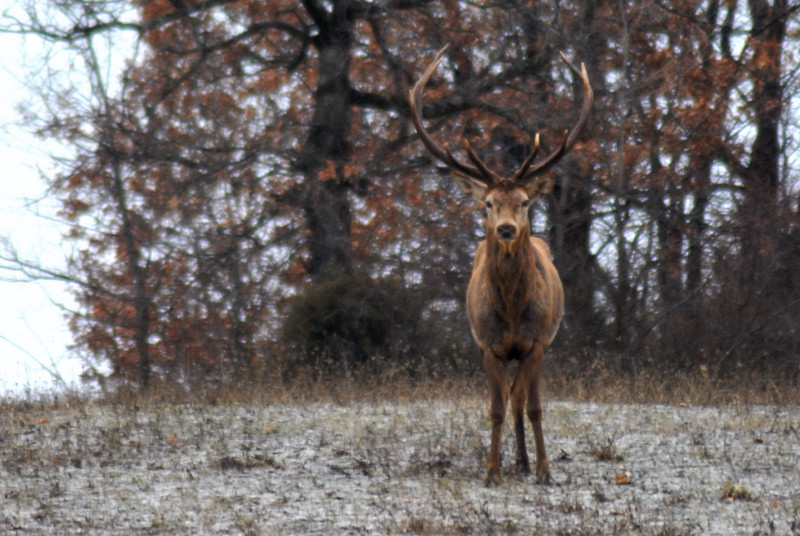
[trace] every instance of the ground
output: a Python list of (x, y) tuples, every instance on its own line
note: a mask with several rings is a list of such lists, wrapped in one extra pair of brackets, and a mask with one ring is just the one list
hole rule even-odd
[(490, 433), (487, 406), (482, 397), (468, 395), (440, 400), (399, 400), (366, 402), (240, 405), (172, 404), (131, 407), (90, 403), (49, 407), (22, 404), (7, 407), (0, 418), (0, 534), (327, 534), (540, 534), (579, 535), (800, 534), (800, 409), (796, 406), (691, 406), (547, 402), (544, 425), (555, 485), (539, 486), (530, 478), (513, 474), (513, 441), (510, 425), (504, 437), (503, 485), (488, 489), (482, 482)]

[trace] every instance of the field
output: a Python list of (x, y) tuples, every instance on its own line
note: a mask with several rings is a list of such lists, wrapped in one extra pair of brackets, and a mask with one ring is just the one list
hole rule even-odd
[(479, 389), (441, 396), (351, 397), (344, 400), (288, 400), (175, 402), (141, 401), (114, 403), (63, 400), (57, 403), (5, 403), (0, 416), (0, 534), (71, 534), (540, 534), (581, 535), (800, 534), (800, 409), (795, 405), (724, 404), (715, 406), (684, 404), (639, 404), (549, 401), (545, 405), (545, 428), (555, 485), (543, 487), (513, 473), (513, 444), (510, 426), (504, 438), (504, 481), (499, 488), (486, 488), (482, 481), (489, 439), (486, 402)]

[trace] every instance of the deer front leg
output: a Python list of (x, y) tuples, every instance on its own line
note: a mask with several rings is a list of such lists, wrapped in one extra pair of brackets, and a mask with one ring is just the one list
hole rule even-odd
[(508, 398), (508, 378), (507, 363), (487, 349), (484, 353), (484, 363), (488, 379), (490, 398), (490, 417), (492, 425), (491, 440), (486, 477), (485, 481), (488, 486), (499, 485), (500, 481), (501, 453), (501, 439), (504, 419)]

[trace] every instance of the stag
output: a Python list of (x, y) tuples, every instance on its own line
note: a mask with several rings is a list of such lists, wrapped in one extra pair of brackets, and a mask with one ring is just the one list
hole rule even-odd
[[(486, 478), (487, 485), (499, 485), (501, 463), (500, 442), (507, 404), (510, 396), (516, 439), (516, 469), (523, 474), (531, 474), (525, 440), (525, 411), (531, 423), (535, 442), (537, 483), (552, 484), (542, 429), (542, 411), (540, 388), (545, 349), (552, 343), (564, 313), (564, 295), (559, 275), (551, 260), (548, 245), (538, 238), (530, 236), (529, 205), (551, 193), (555, 179), (553, 174), (544, 174), (574, 146), (588, 118), (592, 105), (593, 93), (584, 64), (579, 70), (562, 52), (563, 61), (581, 78), (585, 93), (582, 107), (575, 129), (564, 132), (563, 140), (551, 154), (534, 164), (540, 145), (537, 133), (530, 155), (510, 178), (504, 178), (489, 169), (465, 140), (464, 144), (469, 164), (456, 159), (447, 144), (443, 148), (436, 144), (424, 129), (421, 118), (423, 90), (442, 60), (445, 46), (410, 91), (409, 100), (412, 119), (421, 141), (430, 153), (453, 170), (452, 176), (463, 192), (484, 205), (486, 238), (478, 247), (467, 294), (467, 312), (472, 335), (478, 345), (488, 379), (490, 395), (491, 439)], [(516, 374), (511, 382), (510, 369), (513, 361), (517, 361)]]

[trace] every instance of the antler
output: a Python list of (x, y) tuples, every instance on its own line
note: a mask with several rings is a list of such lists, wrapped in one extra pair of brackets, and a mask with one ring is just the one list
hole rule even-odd
[[(409, 93), (409, 101), (413, 122), (422, 142), (430, 153), (442, 162), (461, 173), (488, 185), (500, 182), (501, 177), (487, 168), (485, 164), (477, 155), (466, 140), (464, 141), (467, 154), (474, 166), (462, 163), (454, 157), (447, 144), (442, 148), (433, 141), (422, 126), (420, 111), (422, 107), (422, 94), (426, 85), (438, 66), (448, 46), (444, 46)], [(533, 149), (520, 168), (511, 176), (510, 181), (524, 185), (534, 177), (546, 171), (572, 148), (585, 125), (592, 107), (593, 92), (584, 63), (579, 70), (562, 52), (561, 57), (573, 71), (581, 77), (585, 91), (583, 106), (578, 120), (572, 132), (565, 130), (563, 140), (557, 149), (538, 164), (532, 165), (540, 147), (538, 132), (536, 135)]]
[(577, 68), (566, 56), (563, 52), (560, 52), (561, 57), (573, 71), (581, 77), (585, 92), (584, 100), (580, 115), (574, 129), (570, 132), (565, 129), (563, 140), (557, 149), (542, 161), (532, 167), (533, 158), (538, 150), (539, 143), (537, 132), (534, 150), (518, 171), (509, 179), (522, 185), (528, 182), (534, 177), (546, 171), (570, 150), (574, 146), (588, 119), (593, 101), (593, 92), (584, 63), (581, 63), (581, 69)]
[(455, 158), (446, 143), (444, 148), (439, 147), (429, 136), (422, 125), (420, 111), (423, 105), (422, 100), (422, 94), (426, 85), (441, 61), (443, 56), (449, 45), (445, 45), (438, 53), (434, 60), (414, 86), (409, 94), (409, 102), (411, 110), (412, 119), (420, 139), (431, 154), (450, 167), (464, 174), (488, 185), (499, 181), (501, 177), (489, 170), (465, 140), (465, 145), (468, 155), (474, 166), (462, 163)]

